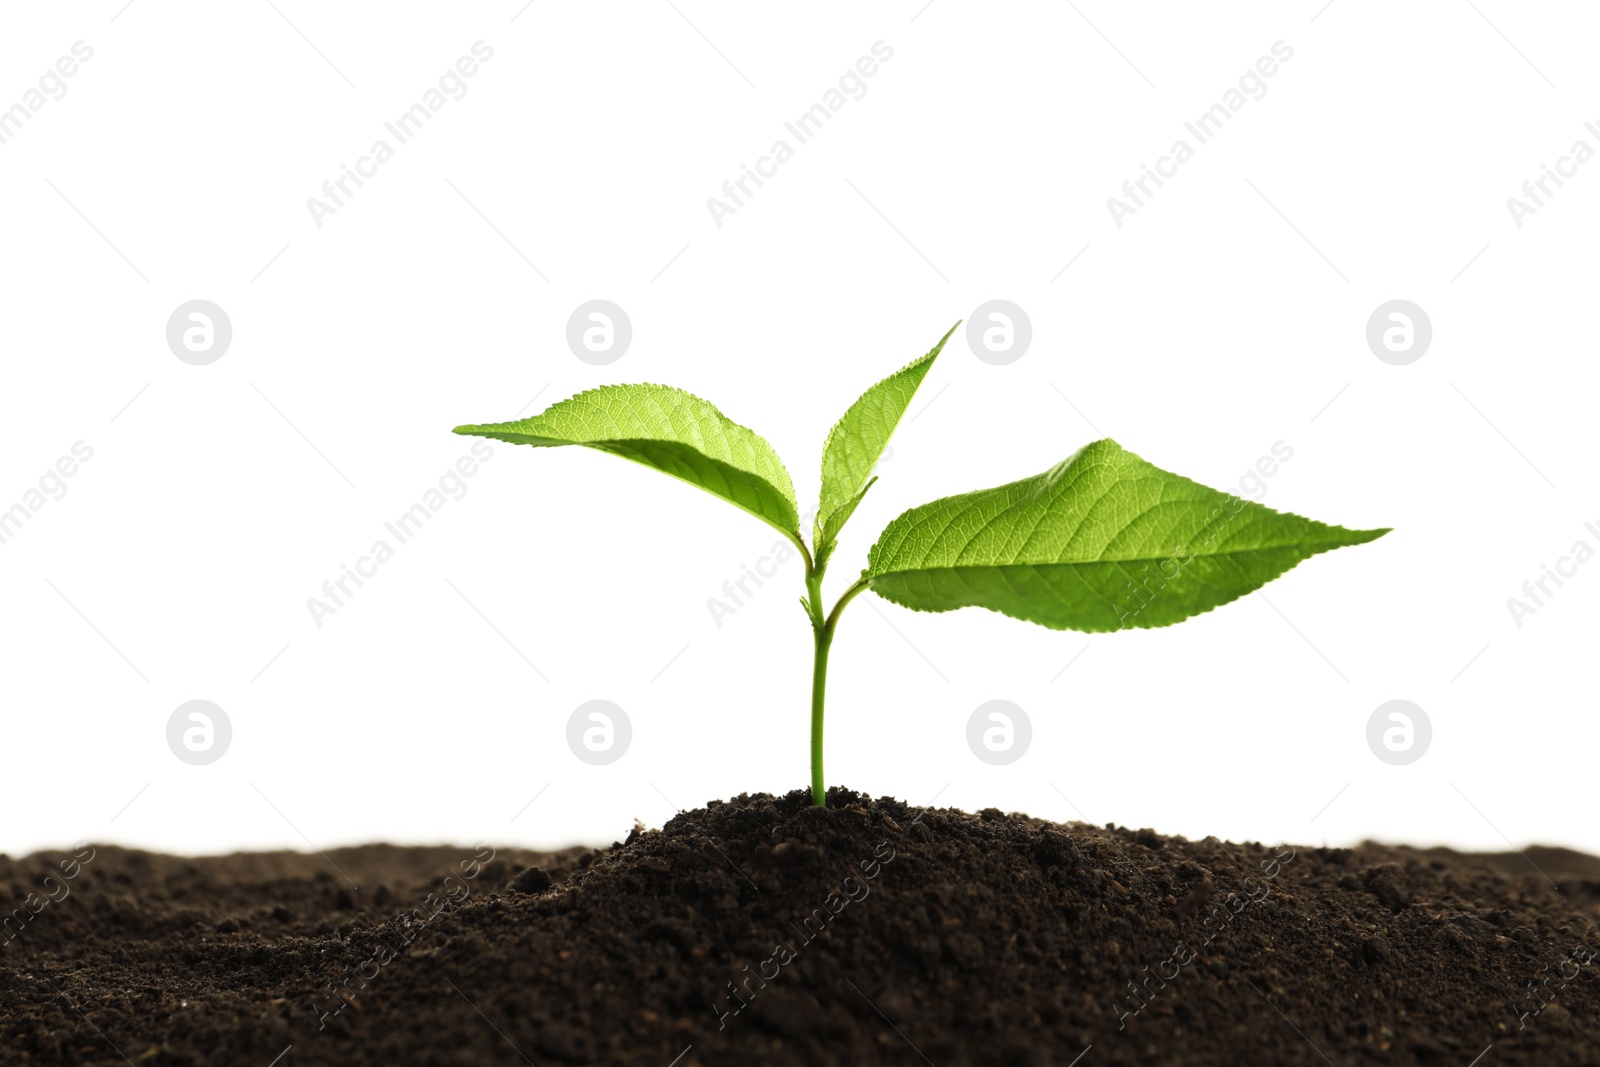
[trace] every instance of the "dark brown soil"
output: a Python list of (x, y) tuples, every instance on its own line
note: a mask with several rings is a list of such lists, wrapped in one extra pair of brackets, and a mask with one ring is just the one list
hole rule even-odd
[(104, 847), (0, 861), (9, 924), (0, 939), (0, 1064), (256, 1065), (644, 1064), (1106, 1065), (1600, 1064), (1600, 859), (1554, 849), (1485, 857), (1369, 845), (1352, 850), (1196, 842), (1119, 828), (1051, 824), (1015, 815), (922, 809), (836, 789), (830, 811), (809, 808), (804, 794), (744, 797), (681, 815), (608, 850), (549, 855), (467, 848), (367, 848), (185, 859)]

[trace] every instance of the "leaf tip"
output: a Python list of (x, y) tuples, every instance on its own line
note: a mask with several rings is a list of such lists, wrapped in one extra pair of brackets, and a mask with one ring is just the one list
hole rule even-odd
[(453, 428), (452, 433), (465, 436), (491, 437), (504, 430), (511, 424), (465, 424)]
[(1127, 453), (1112, 437), (1103, 437), (1090, 442), (1082, 446), (1067, 462), (1083, 457), (1090, 457), (1102, 454), (1116, 455)]
[(958, 320), (940, 339), (930, 352), (923, 358), (927, 360), (930, 365), (941, 353), (946, 344), (956, 331), (961, 325), (963, 320)]

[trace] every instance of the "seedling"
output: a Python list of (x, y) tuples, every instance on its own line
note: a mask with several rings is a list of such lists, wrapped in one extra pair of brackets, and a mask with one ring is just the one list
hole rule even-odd
[(844, 607), (868, 589), (891, 602), (931, 613), (976, 605), (1050, 628), (1097, 632), (1171, 625), (1246, 595), (1314, 554), (1374, 540), (1388, 529), (1355, 531), (1280, 512), (1159, 469), (1107, 438), (1095, 441), (1040, 475), (997, 487), (948, 497), (905, 511), (882, 531), (860, 576), (824, 611), (822, 583), (842, 530), (876, 478), (872, 473), (917, 390), (955, 327), (928, 353), (867, 390), (832, 428), (824, 444), (819, 505), (807, 547), (790, 476), (770, 443), (698, 397), (672, 387), (648, 384), (600, 386), (553, 405), (535, 417), (511, 422), (456, 427), (455, 432), (537, 447), (580, 445), (632, 460), (712, 493), (774, 527), (794, 544), (806, 566), (803, 604), (814, 642), (810, 748), (813, 802), (824, 806), (823, 737), (826, 672), (831, 647)]

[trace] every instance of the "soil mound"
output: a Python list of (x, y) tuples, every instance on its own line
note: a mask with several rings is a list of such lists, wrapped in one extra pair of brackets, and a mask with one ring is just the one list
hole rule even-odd
[(732, 1064), (1274, 1065), (1600, 1063), (1600, 859), (1558, 849), (1481, 856), (1381, 846), (1317, 849), (1164, 837), (1148, 830), (1055, 824), (991, 810), (973, 814), (832, 790), (829, 810), (810, 808), (806, 793), (744, 796), (678, 815), (659, 831), (636, 830), (611, 848), (546, 854), (479, 848), (364, 848), (187, 859), (105, 847), (0, 860), (0, 920), (0, 1064), (276, 1065), (637, 1064), (659, 1067)]

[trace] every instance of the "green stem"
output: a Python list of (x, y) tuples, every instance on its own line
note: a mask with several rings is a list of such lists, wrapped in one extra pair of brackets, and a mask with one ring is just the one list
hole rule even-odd
[(843, 608), (857, 595), (867, 588), (865, 578), (858, 580), (837, 601), (832, 611), (824, 620), (821, 613), (821, 572), (817, 571), (806, 576), (814, 631), (814, 663), (812, 689), (811, 752), (812, 796), (814, 806), (824, 807), (826, 790), (823, 762), (824, 718), (827, 664), (832, 641)]
[(786, 535), (799, 551), (806, 565), (808, 586), (810, 582), (810, 575), (815, 568), (812, 555), (801, 536), (796, 533), (790, 533)]
[(812, 797), (814, 806), (824, 807), (826, 791), (823, 760), (824, 716), (826, 673), (832, 634), (826, 626), (815, 630), (815, 650), (812, 689), (811, 728), (811, 759)]

